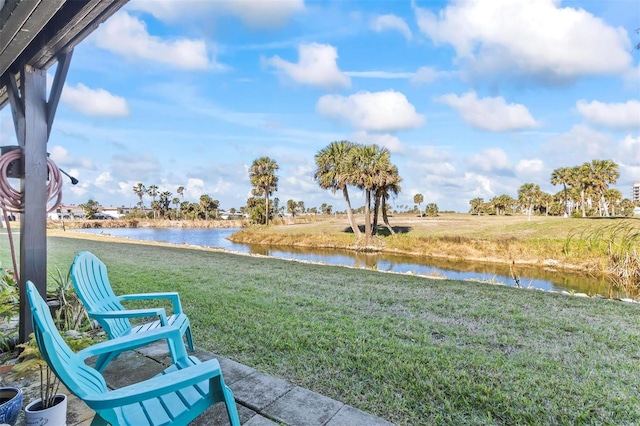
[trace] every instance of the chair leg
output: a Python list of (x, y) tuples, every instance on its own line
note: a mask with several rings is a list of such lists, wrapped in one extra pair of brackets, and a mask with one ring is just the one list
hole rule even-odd
[(117, 357), (119, 353), (112, 352), (110, 353), (104, 354), (99, 356), (97, 360), (94, 368), (98, 371), (101, 372), (106, 368), (107, 364)]
[(187, 344), (190, 351), (194, 351), (193, 338), (192, 340), (191, 328), (192, 327), (188, 326), (185, 332), (185, 335), (187, 340)]
[(225, 383), (221, 374), (210, 378), (209, 383), (212, 400), (214, 404), (218, 402), (224, 402), (227, 410), (227, 413), (231, 426), (240, 426), (240, 421), (234, 396), (232, 391)]
[(230, 388), (223, 384), (222, 386), (222, 390), (224, 397), (226, 407), (230, 423), (233, 426), (240, 426), (240, 422), (238, 413), (234, 397), (232, 392)]

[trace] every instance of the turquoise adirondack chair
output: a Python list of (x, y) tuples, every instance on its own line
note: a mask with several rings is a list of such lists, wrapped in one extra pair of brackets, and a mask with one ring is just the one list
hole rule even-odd
[[(225, 402), (231, 426), (239, 426), (240, 422), (232, 391), (225, 385), (218, 361), (214, 359), (204, 362), (187, 354), (179, 328), (169, 326), (112, 339), (92, 346), (77, 353), (72, 351), (61, 336), (54, 323), (49, 308), (32, 282), (27, 281), (27, 293), (31, 309), (34, 334), (41, 354), (49, 366), (69, 390), (96, 412), (91, 426), (106, 425), (186, 425), (217, 402)], [(86, 359), (101, 354), (135, 349), (161, 339), (171, 341), (175, 350), (172, 354), (172, 365), (160, 374), (144, 381), (113, 390), (108, 389), (103, 376), (95, 369), (85, 363)]]
[[(110, 338), (125, 336), (165, 326), (173, 326), (179, 328), (182, 334), (186, 336), (188, 346), (190, 350), (194, 349), (189, 319), (183, 311), (178, 293), (174, 292), (165, 292), (119, 295), (115, 295), (109, 281), (106, 265), (98, 258), (88, 251), (83, 251), (77, 254), (71, 266), (70, 274), (77, 294), (85, 306), (90, 317), (96, 319)], [(173, 305), (173, 313), (167, 316), (164, 308), (134, 309), (126, 309), (121, 302), (128, 300), (144, 300), (148, 299), (169, 299)], [(118, 356), (118, 351), (100, 357), (95, 366), (101, 372), (111, 360)], [(129, 318), (147, 318), (155, 316), (159, 319), (138, 325), (132, 326)]]

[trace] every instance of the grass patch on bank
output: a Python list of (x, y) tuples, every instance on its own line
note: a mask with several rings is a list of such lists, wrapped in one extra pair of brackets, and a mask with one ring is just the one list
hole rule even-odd
[[(398, 232), (394, 235), (386, 235), (387, 231), (381, 228), (381, 235), (375, 237), (373, 243), (380, 251), (412, 255), (508, 264), (539, 265), (545, 262), (551, 262), (558, 268), (588, 272), (598, 276), (607, 274), (606, 266), (610, 257), (608, 246), (612, 230), (621, 230), (632, 235), (640, 235), (640, 218), (567, 218), (547, 216), (535, 216), (530, 219), (526, 216), (474, 216), (462, 214), (444, 214), (435, 218), (421, 218), (414, 215), (398, 215), (390, 219), (391, 224)], [(229, 238), (237, 243), (353, 249), (356, 242), (344, 217), (325, 217), (314, 222), (300, 223), (293, 221), (282, 225), (249, 227), (233, 235)], [(362, 224), (362, 218), (358, 217), (357, 222)], [(637, 236), (632, 243), (637, 244)]]
[[(432, 424), (461, 425), (639, 424), (640, 416), (638, 352), (640, 333), (637, 325), (640, 306), (607, 300), (579, 298), (470, 282), (440, 280), (207, 251), (137, 244), (126, 244), (55, 237), (48, 239), (49, 269), (67, 269), (79, 250), (90, 250), (106, 263), (115, 292), (178, 291), (193, 327), (196, 345), (402, 425)], [(1, 241), (0, 256), (8, 258), (7, 241)]]

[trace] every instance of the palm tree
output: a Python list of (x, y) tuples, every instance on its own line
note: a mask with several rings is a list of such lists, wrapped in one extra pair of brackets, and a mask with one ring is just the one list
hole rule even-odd
[(532, 183), (524, 183), (518, 190), (518, 200), (525, 205), (529, 220), (531, 219), (531, 215), (535, 204), (540, 196), (540, 186)]
[(278, 179), (275, 173), (279, 168), (278, 164), (275, 161), (268, 157), (262, 157), (255, 160), (249, 169), (250, 180), (252, 185), (254, 188), (252, 192), (256, 195), (264, 195), (265, 203), (265, 224), (268, 225), (270, 213), (269, 206), (269, 198), (272, 193), (277, 191)]
[[(158, 194), (158, 186), (156, 185), (150, 185), (147, 189), (147, 194), (152, 197), (152, 203), (155, 203), (156, 199), (156, 197)], [(153, 209), (154, 219), (156, 218), (156, 209)]]
[(390, 162), (389, 159), (389, 150), (386, 148), (381, 148), (376, 145), (358, 145), (352, 149), (350, 155), (352, 167), (351, 175), (349, 180), (358, 188), (365, 191), (365, 237), (366, 243), (370, 242), (372, 234), (371, 211), (371, 201), (376, 189), (380, 182), (380, 173), (384, 170), (388, 170)]
[(133, 188), (133, 192), (139, 197), (139, 201), (138, 205), (144, 210), (143, 196), (146, 194), (146, 190), (145, 186), (141, 183), (137, 183)]
[(184, 200), (184, 195), (185, 187), (183, 186), (179, 186), (176, 191), (181, 197), (182, 199), (183, 202)]
[(621, 202), (623, 198), (622, 192), (617, 189), (610, 188), (606, 190), (604, 194), (604, 198), (611, 207), (611, 215), (615, 217), (615, 205)]
[(390, 165), (389, 169), (380, 174), (381, 180), (378, 184), (375, 194), (374, 215), (373, 223), (374, 221), (373, 231), (375, 235), (377, 227), (378, 208), (382, 210), (383, 222), (391, 234), (395, 234), (395, 232), (388, 222), (388, 210), (386, 202), (391, 195), (397, 196), (401, 190), (400, 184), (402, 180), (395, 165)]
[(554, 186), (558, 184), (562, 184), (564, 192), (564, 216), (568, 217), (567, 187), (567, 186), (571, 180), (572, 170), (570, 167), (561, 167), (553, 171), (551, 175), (551, 182)]
[(169, 191), (164, 191), (159, 194), (159, 200), (161, 216), (164, 217), (169, 210), (171, 201), (171, 198), (173, 194)]
[(480, 197), (477, 197), (469, 201), (469, 203), (471, 206), (471, 214), (479, 214), (482, 207), (484, 203), (484, 199)]
[(347, 206), (346, 210), (349, 222), (352, 230), (357, 239), (362, 235), (355, 221), (350, 201), (348, 190), (350, 169), (348, 161), (350, 151), (355, 147), (354, 143), (345, 140), (332, 142), (325, 148), (319, 151), (315, 156), (315, 161), (317, 168), (314, 174), (314, 178), (322, 189), (331, 189), (334, 195), (338, 190), (342, 190), (345, 201)]
[(571, 168), (570, 177), (570, 186), (579, 189), (580, 193), (580, 201), (582, 216), (583, 218), (586, 217), (586, 204), (585, 195), (587, 191), (591, 186), (590, 176), (589, 175), (590, 171), (590, 167), (589, 163), (585, 163), (580, 166), (576, 166)]
[(593, 187), (600, 199), (599, 206), (600, 214), (609, 217), (608, 207), (605, 195), (606, 192), (609, 188), (609, 184), (615, 184), (619, 176), (618, 165), (611, 160), (593, 160), (588, 166)]
[(172, 203), (176, 206), (174, 207), (177, 213), (177, 218), (179, 221), (180, 217), (180, 212), (179, 208), (178, 208), (180, 204), (180, 200), (177, 196), (172, 199)]
[(414, 200), (413, 198), (414, 203), (418, 205), (420, 211), (420, 206), (424, 199), (423, 195), (419, 193), (418, 193), (414, 195)]
[(212, 202), (212, 200), (210, 196), (205, 194), (200, 196), (200, 206), (201, 210), (205, 213), (205, 220), (208, 220), (208, 215), (210, 206)]
[(292, 199), (289, 199), (287, 202), (287, 213), (291, 215), (294, 219), (296, 214), (298, 205), (296, 201)]
[(547, 216), (549, 212), (550, 208), (551, 203), (552, 205), (553, 199), (553, 195), (549, 193), (544, 192), (540, 192), (539, 197), (538, 199), (540, 203), (544, 205), (545, 211), (545, 216)]

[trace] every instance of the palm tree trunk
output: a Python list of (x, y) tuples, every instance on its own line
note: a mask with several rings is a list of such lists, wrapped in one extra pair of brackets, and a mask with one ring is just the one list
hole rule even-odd
[(373, 222), (372, 223), (372, 235), (377, 235), (378, 217), (380, 204), (381, 194), (376, 194), (374, 200)]
[(386, 202), (384, 197), (382, 197), (381, 204), (382, 213), (383, 221), (389, 231), (391, 235), (395, 235), (395, 231), (393, 229), (390, 225), (388, 219), (386, 206)]
[(581, 188), (581, 204), (582, 216), (583, 218), (586, 217), (585, 202), (585, 197), (584, 188)]
[(601, 193), (601, 199), (602, 211), (604, 212), (604, 216), (606, 217), (610, 217), (610, 216), (607, 203), (606, 202), (604, 195), (604, 193)]
[(265, 224), (268, 225), (269, 221), (269, 195), (267, 190), (265, 193), (265, 206), (266, 210), (265, 215)]
[(369, 244), (372, 235), (371, 232), (371, 209), (370, 205), (371, 197), (371, 190), (365, 190), (365, 240), (366, 244)]
[(352, 209), (349, 198), (347, 186), (345, 185), (343, 189), (343, 195), (344, 195), (347, 206), (347, 214), (349, 222), (353, 232), (357, 239), (361, 238), (361, 233), (356, 223), (354, 218)]
[(567, 188), (565, 183), (563, 183), (564, 191), (564, 217), (568, 217), (568, 213), (567, 196)]

